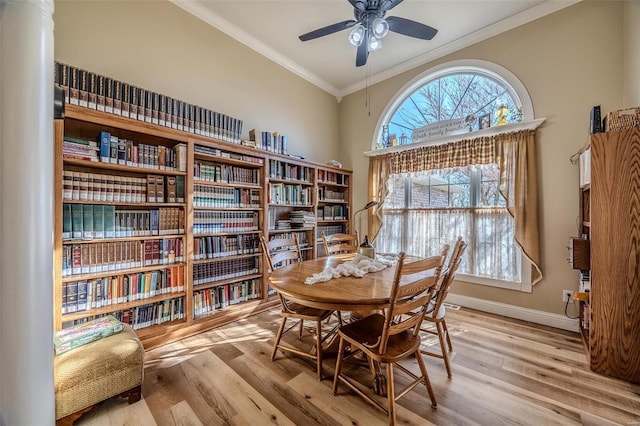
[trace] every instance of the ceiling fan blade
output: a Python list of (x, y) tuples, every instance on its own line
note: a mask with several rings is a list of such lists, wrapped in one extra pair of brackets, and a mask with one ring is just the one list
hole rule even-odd
[[(366, 1), (364, 0), (348, 0), (351, 5), (356, 9), (360, 11), (364, 11), (366, 8)], [(399, 0), (401, 1), (403, 0)]]
[(368, 57), (368, 53), (367, 43), (365, 39), (358, 47), (357, 49), (356, 60), (356, 65), (357, 67), (365, 65)]
[(429, 26), (407, 19), (393, 16), (391, 17), (385, 18), (389, 26), (389, 30), (397, 33), (416, 38), (427, 40), (431, 40), (436, 34), (438, 30)]
[(383, 1), (379, 9), (379, 10), (388, 11), (392, 9), (402, 2), (404, 0), (387, 0)]
[(341, 22), (337, 23), (324, 27), (315, 30), (304, 34), (299, 36), (300, 41), (307, 41), (334, 33), (340, 31), (347, 29), (355, 25), (357, 21), (353, 20), (348, 20)]

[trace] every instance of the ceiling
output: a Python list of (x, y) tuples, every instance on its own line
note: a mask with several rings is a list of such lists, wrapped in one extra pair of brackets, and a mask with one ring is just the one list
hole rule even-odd
[(439, 30), (431, 41), (420, 40), (391, 32), (383, 39), (382, 49), (371, 53), (365, 66), (355, 67), (356, 48), (347, 41), (349, 29), (305, 42), (298, 40), (298, 35), (338, 22), (353, 19), (353, 8), (347, 0), (170, 0), (176, 5), (302, 77), (338, 98), (385, 79), (465, 47), (569, 6), (581, 0), (405, 0), (386, 14), (416, 20)]

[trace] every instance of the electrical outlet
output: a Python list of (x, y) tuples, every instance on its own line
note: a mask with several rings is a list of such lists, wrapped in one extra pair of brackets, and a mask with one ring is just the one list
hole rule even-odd
[(573, 294), (574, 292), (570, 290), (563, 290), (563, 294), (562, 299), (563, 302), (571, 302), (573, 299)]

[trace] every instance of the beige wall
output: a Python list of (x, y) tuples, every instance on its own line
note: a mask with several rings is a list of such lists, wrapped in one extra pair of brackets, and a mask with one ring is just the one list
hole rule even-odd
[(640, 106), (640, 0), (630, 0), (625, 2), (624, 11), (624, 52), (623, 89), (623, 106), (626, 107)]
[(243, 134), (246, 139), (249, 129), (277, 131), (288, 136), (290, 153), (298, 153), (321, 163), (337, 157), (338, 143), (338, 103), (334, 97), (166, 1), (125, 2), (109, 1), (75, 1), (55, 0), (55, 59), (99, 73), (244, 120)]
[(366, 203), (368, 159), (361, 153), (370, 150), (377, 120), (388, 102), (402, 86), (424, 71), (442, 62), (461, 59), (481, 59), (499, 64), (514, 73), (526, 86), (532, 99), (536, 118), (547, 118), (537, 135), (540, 191), (540, 238), (544, 279), (535, 286), (532, 294), (465, 283), (456, 283), (453, 289), (455, 293), (559, 314), (563, 312), (562, 289), (577, 290), (577, 274), (566, 262), (568, 237), (576, 235), (578, 168), (570, 164), (569, 159), (587, 140), (590, 108), (600, 103), (604, 112), (620, 108), (622, 101), (622, 37), (623, 5), (619, 2), (589, 2), (583, 2), (452, 54), (371, 87), (371, 112), (370, 117), (364, 101), (364, 90), (343, 98), (340, 107), (340, 138), (346, 149), (343, 158), (355, 171), (355, 206)]

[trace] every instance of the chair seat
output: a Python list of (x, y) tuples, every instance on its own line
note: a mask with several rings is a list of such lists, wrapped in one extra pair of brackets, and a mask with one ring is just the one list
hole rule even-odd
[(283, 310), (283, 314), (286, 314), (294, 316), (297, 318), (312, 321), (321, 320), (325, 319), (332, 314), (332, 311), (319, 309), (306, 306), (293, 302), (287, 302), (287, 307), (290, 312)]
[(356, 345), (358, 349), (362, 350), (369, 356), (376, 361), (384, 363), (391, 363), (403, 358), (415, 351), (420, 347), (420, 336), (413, 336), (409, 330), (388, 337), (386, 353), (382, 355), (367, 349), (367, 346), (374, 346), (383, 332), (385, 317), (376, 313), (359, 320), (343, 326), (338, 331), (341, 336), (349, 342)]

